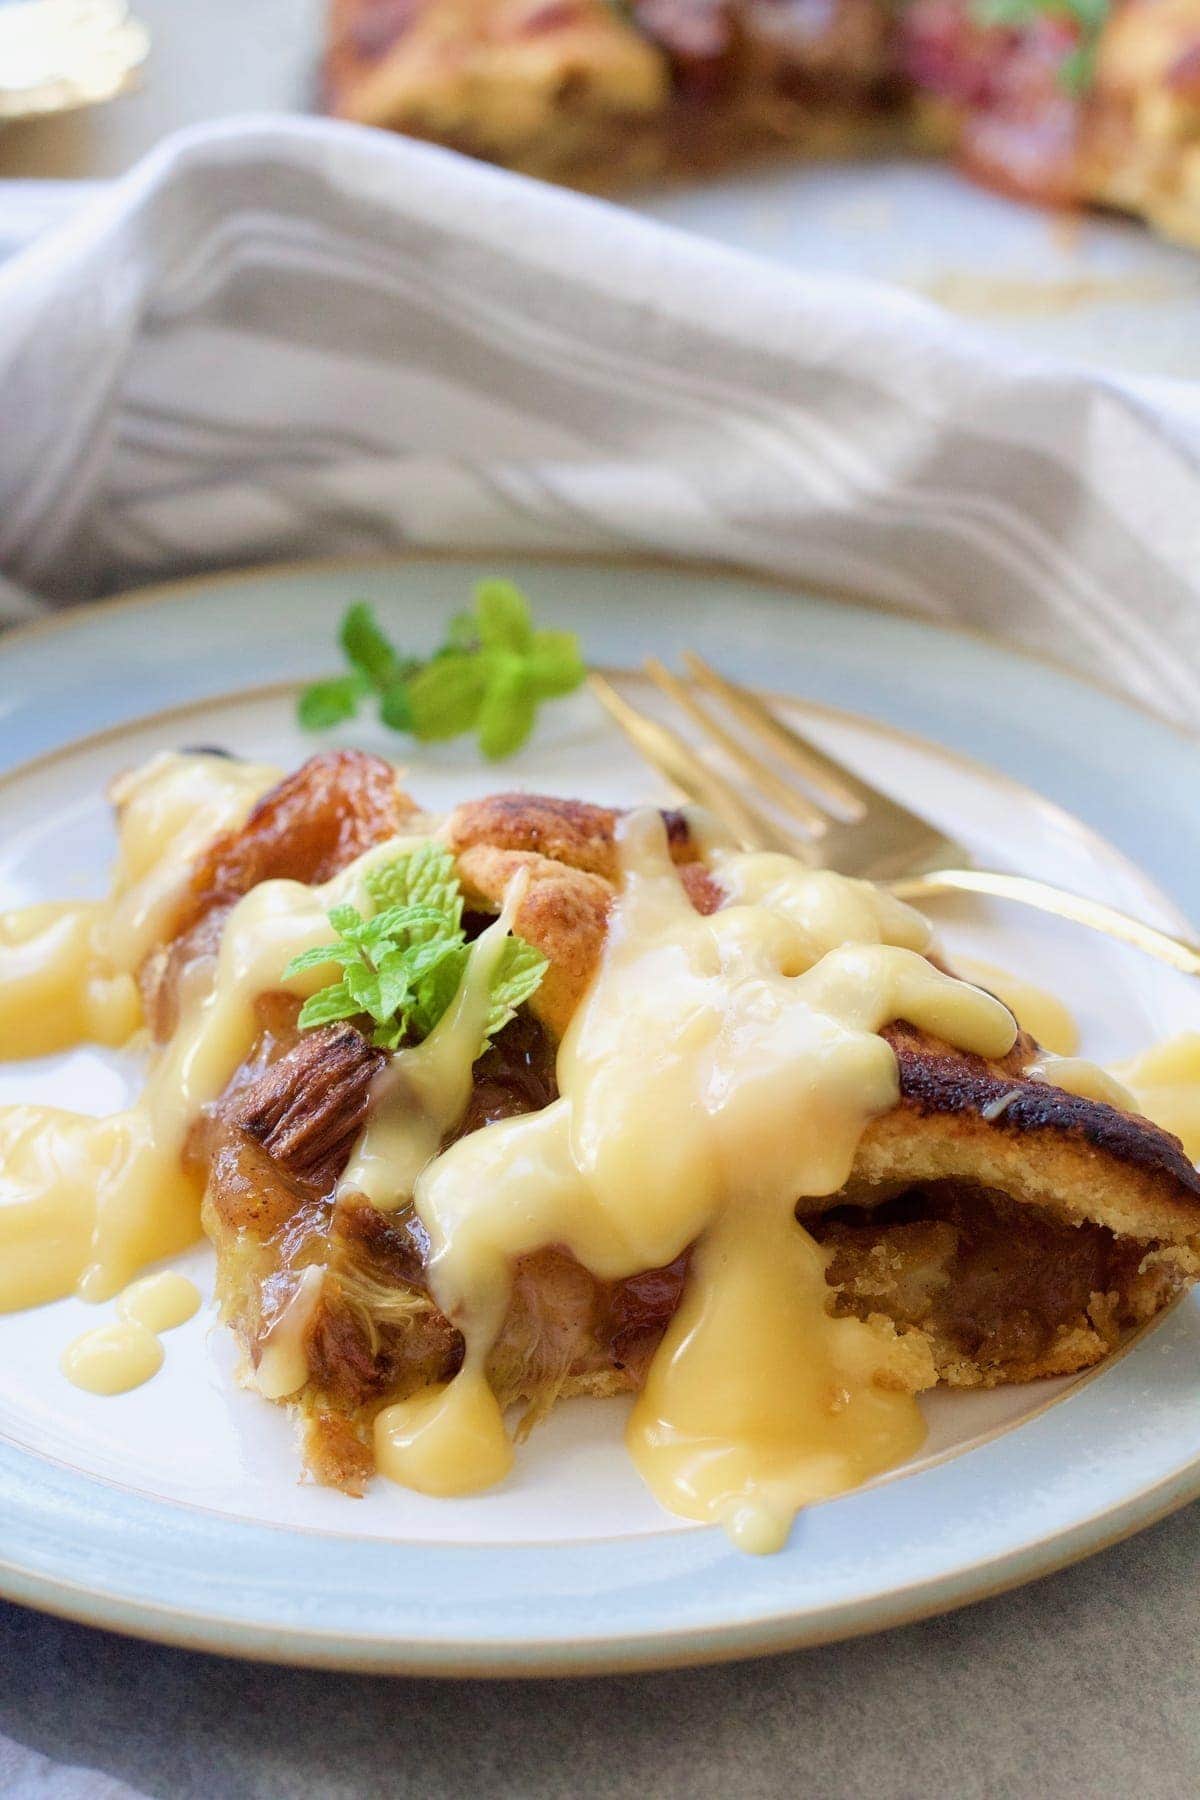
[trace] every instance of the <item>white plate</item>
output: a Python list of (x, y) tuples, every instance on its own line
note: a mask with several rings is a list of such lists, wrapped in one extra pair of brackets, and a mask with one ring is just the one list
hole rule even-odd
[[(809, 1511), (782, 1556), (747, 1562), (717, 1534), (664, 1515), (641, 1487), (621, 1448), (622, 1402), (564, 1405), (520, 1453), (516, 1474), (499, 1492), (440, 1503), (376, 1482), (364, 1502), (296, 1481), (296, 1455), (284, 1414), (233, 1386), (229, 1342), (203, 1315), (168, 1337), (165, 1370), (145, 1387), (111, 1401), (80, 1394), (57, 1373), (58, 1352), (96, 1313), (75, 1299), (0, 1320), (0, 1585), (6, 1593), (92, 1620), (220, 1649), (364, 1667), (520, 1672), (680, 1661), (821, 1640), (957, 1603), (1095, 1548), (1200, 1489), (1200, 1394), (1190, 1376), (1200, 1341), (1200, 1307), (1190, 1299), (1099, 1375), (980, 1395), (934, 1395), (927, 1403), (929, 1442), (910, 1466), (856, 1494)], [(1166, 804), (1193, 772), (1194, 751), (1174, 734), (1057, 673), (978, 642), (850, 607), (832, 608), (725, 578), (587, 565), (518, 567), (542, 614), (583, 626), (602, 655), (661, 647), (684, 634), (734, 668), (784, 681), (793, 655), (833, 693), (839, 656), (864, 685), (917, 687), (932, 723), (967, 689), (985, 730), (1014, 682), (1077, 759), (1101, 709), (1107, 751), (1123, 750), (1132, 801), (1152, 758)], [(426, 641), (481, 565), (415, 561), (389, 570), (283, 572), (146, 600), (0, 645), (13, 736), (66, 737), (85, 706), (93, 723), (242, 679), (326, 666), (334, 621), (349, 592), (377, 598), (399, 636)], [(0, 904), (99, 891), (112, 842), (102, 789), (112, 774), (158, 749), (205, 742), (292, 765), (313, 747), (295, 727), (291, 686), (189, 703), (45, 757), (5, 780)], [(985, 860), (1044, 874), (1170, 925), (1182, 923), (1163, 893), (1103, 839), (1013, 781), (883, 726), (808, 705), (798, 716), (828, 748), (919, 803)], [(1047, 981), (1077, 1009), (1089, 1054), (1114, 1057), (1200, 1020), (1200, 994), (1180, 977), (1030, 914), (960, 905), (939, 915), (945, 941)], [(625, 802), (662, 792), (586, 696), (551, 709), (531, 746), (498, 776), (459, 745), (407, 758), (410, 787), (433, 808), (500, 783)], [(119, 1104), (138, 1071), (130, 1059), (85, 1048), (35, 1065), (0, 1065), (0, 1099), (45, 1099), (101, 1112)], [(212, 1259), (201, 1247), (180, 1263), (209, 1290)], [(366, 724), (345, 731), (345, 741), (403, 750)], [(737, 619), (738, 651), (723, 641)]]

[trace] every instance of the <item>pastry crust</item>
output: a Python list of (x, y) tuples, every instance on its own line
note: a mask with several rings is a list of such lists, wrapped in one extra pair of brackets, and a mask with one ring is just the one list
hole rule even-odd
[(1195, 0), (1128, 0), (1114, 15), (1100, 42), (1094, 97), (1085, 110), (1080, 182), (1085, 198), (1143, 216), (1162, 233), (1200, 249), (1200, 9)]
[[(802, 1221), (829, 1253), (830, 1306), (866, 1319), (888, 1343), (891, 1380), (904, 1387), (988, 1385), (1074, 1371), (1099, 1360), (1200, 1272), (1200, 1178), (1176, 1139), (1134, 1114), (1069, 1094), (1028, 1073), (1039, 1051), (1026, 1035), (996, 1064), (958, 1051), (901, 1021), (885, 1029), (899, 1066), (900, 1103), (865, 1129), (846, 1188), (803, 1207)], [(324, 1270), (305, 1337), (310, 1379), (293, 1404), (302, 1423), (307, 1466), (318, 1479), (358, 1492), (372, 1470), (371, 1423), (378, 1408), (457, 1371), (463, 1342), (427, 1292), (425, 1230), (413, 1211), (387, 1214), (336, 1187), (366, 1114), (370, 1084), (387, 1058), (349, 1023), (298, 1033), (295, 1000), (270, 994), (260, 999), (260, 1042), (224, 1098), (196, 1127), (189, 1152), (208, 1175), (203, 1222), (217, 1249), (220, 1300), (251, 1367), (309, 1264)], [(439, 829), (454, 853), (475, 930), (497, 911), (515, 868), (532, 875), (516, 926), (551, 959), (535, 1010), (525, 1009), (476, 1065), (472, 1100), (456, 1136), (553, 1100), (555, 1047), (597, 966), (615, 885), (614, 810), (532, 796), (504, 795), (459, 807)], [(618, 1283), (598, 1280), (563, 1251), (550, 1246), (518, 1261), (508, 1316), (488, 1371), (501, 1401), (524, 1403), (529, 1423), (562, 1395), (637, 1390), (682, 1293), (688, 1258)], [(665, 815), (674, 861), (699, 911), (714, 911), (722, 897), (680, 815)], [(289, 780), (290, 817), (307, 785), (334, 805), (328, 771), (317, 758)], [(269, 795), (245, 829), (252, 836), (281, 811)], [(225, 844), (219, 862), (243, 866), (234, 846)], [(338, 792), (358, 790), (345, 767)]]
[(818, 154), (871, 149), (885, 137), (884, 102), (892, 90), (890, 11), (878, 0), (835, 0), (819, 10), (780, 0), (445, 0), (331, 0), (324, 72), (327, 107), (339, 116), (407, 132), (530, 173), (588, 188), (611, 189), (660, 174), (715, 169), (742, 155), (786, 146)]
[(515, 169), (586, 188), (613, 189), (662, 174), (704, 172), (762, 154), (845, 155), (921, 145), (953, 153), (969, 171), (995, 186), (1058, 205), (1099, 204), (1135, 213), (1169, 236), (1200, 245), (1200, 22), (1194, 0), (1114, 0), (1096, 45), (1093, 80), (1070, 81), (1082, 41), (1066, 10), (1047, 10), (1022, 27), (982, 26), (972, 0), (832, 0), (818, 8), (788, 0), (420, 0), (331, 0), (324, 71), (327, 107), (340, 116), (430, 139)]
[(1019, 30), (979, 25), (972, 0), (911, 0), (901, 27), (901, 58), (917, 93), (916, 128), (926, 147), (951, 153), (971, 173), (992, 186), (1048, 204), (1096, 204), (1138, 215), (1166, 236), (1200, 247), (1200, 10), (1194, 0), (1114, 0), (1079, 77), (1071, 79), (1082, 42), (1064, 16), (1051, 10)]
[(332, 0), (324, 75), (329, 111), (358, 122), (390, 127), (520, 169), (566, 180), (583, 179), (607, 151), (617, 156), (626, 179), (637, 175), (643, 151), (652, 155), (651, 134), (669, 96), (669, 70), (652, 45), (631, 30), (608, 0), (405, 0)]

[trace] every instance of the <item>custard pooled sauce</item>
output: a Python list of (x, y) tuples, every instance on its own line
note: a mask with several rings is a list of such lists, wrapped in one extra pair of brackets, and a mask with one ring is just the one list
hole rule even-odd
[(119, 851), (110, 894), (105, 900), (32, 905), (0, 916), (0, 1059), (11, 1060), (45, 1054), (87, 1041), (113, 1046), (125, 1043), (142, 1022), (135, 974), (148, 953), (164, 939), (172, 910), (193, 858), (217, 835), (242, 824), (256, 801), (280, 776), (276, 768), (205, 754), (162, 754), (114, 783), (111, 796), (119, 812)]
[[(1200, 1033), (1183, 1033), (1108, 1069), (1077, 1055), (1080, 1038), (1078, 1026), (1069, 1008), (1058, 996), (985, 961), (955, 953), (955, 973), (990, 990), (1010, 1008), (1020, 1027), (1038, 1041), (1042, 1054), (1023, 1071), (1023, 1079), (1041, 1079), (1069, 1093), (1141, 1115), (1179, 1138), (1190, 1160), (1200, 1163)], [(985, 1116), (996, 1117), (1016, 1095), (1016, 1090), (985, 1110)]]
[(891, 1344), (859, 1321), (830, 1318), (823, 1254), (794, 1218), (798, 1198), (833, 1193), (845, 1183), (865, 1124), (898, 1102), (896, 1057), (878, 1029), (898, 1016), (987, 1058), (1005, 1055), (1016, 1037), (1012, 1014), (993, 996), (942, 974), (922, 956), (930, 930), (917, 913), (870, 887), (775, 856), (713, 852), (712, 867), (731, 903), (708, 918), (695, 913), (682, 887), (657, 813), (640, 812), (620, 826), (621, 883), (599, 972), (559, 1049), (559, 1099), (541, 1112), (499, 1122), (456, 1142), (417, 1177), (414, 1205), (430, 1236), (432, 1293), (466, 1339), (464, 1367), (451, 1383), (385, 1409), (376, 1420), (376, 1461), (387, 1476), (431, 1494), (463, 1494), (502, 1478), (513, 1450), (484, 1370), (507, 1307), (514, 1259), (549, 1244), (562, 1245), (599, 1278), (616, 1280), (667, 1264), (695, 1245), (683, 1302), (653, 1363), (627, 1432), (631, 1455), (656, 1497), (674, 1513), (723, 1524), (747, 1550), (781, 1545), (799, 1505), (850, 1487), (913, 1452), (924, 1432), (916, 1404), (889, 1373)]
[[(170, 1041), (155, 1053), (138, 1103), (119, 1114), (99, 1119), (42, 1106), (0, 1106), (0, 1312), (76, 1293), (89, 1300), (111, 1299), (147, 1264), (185, 1249), (198, 1238), (203, 1176), (184, 1165), (186, 1135), (205, 1105), (217, 1099), (252, 1048), (257, 1033), (254, 1000), (282, 985), (281, 973), (292, 956), (329, 941), (328, 910), (345, 899), (371, 909), (361, 882), (366, 868), (422, 840), (396, 838), (374, 847), (321, 887), (277, 879), (257, 885), (230, 911), (213, 972), (183, 984), (180, 1022)], [(22, 1011), (42, 1011), (59, 1023), (43, 1035), (58, 1048), (77, 1041), (87, 1023), (70, 997), (73, 982), (130, 983), (145, 955), (161, 939), (194, 855), (217, 833), (240, 824), (279, 771), (202, 754), (159, 756), (118, 785), (120, 853), (111, 897), (73, 909), (88, 927), (63, 935), (61, 908), (33, 928), (27, 914), (10, 915), (0, 928), (0, 1057), (27, 1054)], [(324, 966), (308, 971), (285, 984), (300, 997), (317, 990), (336, 973)], [(19, 1005), (6, 984), (16, 967)]]
[(1137, 1108), (1155, 1123), (1179, 1137), (1190, 1159), (1200, 1164), (1200, 1033), (1186, 1031), (1113, 1068), (1112, 1072), (1132, 1095)]
[[(943, 974), (926, 959), (928, 924), (888, 894), (777, 855), (743, 854), (712, 841), (705, 857), (729, 904), (707, 918), (694, 911), (671, 860), (659, 814), (642, 811), (619, 824), (620, 883), (599, 970), (558, 1052), (558, 1099), (542, 1111), (496, 1122), (437, 1152), (468, 1106), (493, 969), (521, 900), (521, 878), (510, 886), (500, 918), (474, 942), (456, 999), (424, 1043), (397, 1053), (376, 1083), (370, 1116), (340, 1184), (385, 1210), (412, 1203), (430, 1237), (432, 1295), (465, 1337), (465, 1362), (454, 1380), (382, 1410), (374, 1427), (381, 1472), (427, 1494), (468, 1494), (504, 1478), (514, 1449), (485, 1370), (505, 1317), (516, 1258), (552, 1245), (567, 1249), (599, 1279), (618, 1281), (691, 1255), (685, 1290), (631, 1413), (627, 1447), (651, 1490), (671, 1512), (723, 1525), (743, 1549), (766, 1551), (783, 1543), (797, 1507), (851, 1487), (912, 1454), (924, 1434), (918, 1409), (898, 1371), (896, 1340), (855, 1319), (830, 1317), (825, 1254), (795, 1219), (797, 1202), (842, 1188), (865, 1126), (898, 1102), (897, 1062), (880, 1029), (899, 1017), (964, 1050), (1002, 1058), (1016, 1037), (1012, 1007), (1047, 1047), (1031, 1075), (1128, 1107), (1128, 1089), (1076, 1057), (1072, 1021), (1055, 1001), (978, 964), (971, 971), (1003, 998)], [(424, 829), (376, 846), (320, 887), (282, 879), (260, 883), (230, 910), (217, 955), (183, 982), (177, 1030), (153, 1056), (139, 1102), (109, 1119), (26, 1105), (0, 1108), (0, 1310), (70, 1294), (117, 1301), (117, 1316), (70, 1345), (61, 1364), (69, 1379), (97, 1394), (126, 1392), (161, 1366), (160, 1334), (191, 1314), (199, 1298), (181, 1276), (136, 1274), (197, 1238), (202, 1176), (184, 1166), (188, 1130), (250, 1055), (259, 1030), (254, 1005), (298, 954), (330, 941), (329, 910), (345, 900), (370, 913), (365, 872), (424, 841)], [(209, 756), (165, 756), (120, 783), (120, 858), (108, 900), (30, 908), (0, 919), (0, 1057), (34, 1056), (81, 1041), (121, 1045), (141, 1024), (135, 972), (165, 935), (192, 859), (216, 833), (239, 825), (278, 772)], [(1144, 1109), (1200, 1152), (1200, 1035), (1140, 1057), (1119, 1072)], [(310, 1266), (265, 1339), (254, 1382), (270, 1400), (295, 1395), (309, 1378), (305, 1344), (325, 1270)], [(335, 977), (329, 965), (295, 976), (285, 985), (301, 998)]]
[(309, 1370), (305, 1339), (319, 1302), (326, 1270), (324, 1264), (313, 1264), (305, 1267), (294, 1290), (262, 1341), (260, 1359), (253, 1375), (253, 1384), (265, 1399), (281, 1400), (297, 1392), (308, 1380)]
[(1074, 1058), (1079, 1048), (1080, 1037), (1078, 1025), (1069, 1007), (1054, 993), (989, 962), (955, 952), (953, 959), (955, 972), (962, 978), (978, 984), (994, 994), (1008, 1006), (1021, 1029), (1033, 1037), (1043, 1049), (1057, 1057)]
[(116, 1321), (92, 1329), (69, 1344), (60, 1361), (61, 1371), (72, 1384), (96, 1395), (113, 1396), (141, 1385), (160, 1369), (165, 1356), (158, 1337), (194, 1316), (202, 1301), (198, 1290), (190, 1280), (176, 1272), (166, 1271), (137, 1280), (118, 1297)]
[[(216, 834), (241, 824), (260, 795), (279, 777), (274, 768), (214, 756), (165, 754), (115, 783), (113, 798), (119, 810), (119, 853), (110, 895), (105, 900), (30, 907), (0, 917), (0, 1060), (47, 1053), (86, 1040), (114, 1046), (127, 1041), (142, 1022), (135, 972), (161, 939), (193, 858)], [(0, 1107), (0, 1310), (11, 1310), (78, 1292), (88, 1299), (108, 1299), (148, 1262), (183, 1249), (198, 1236), (199, 1184), (183, 1168), (181, 1154), (190, 1096), (174, 1071), (151, 1081), (138, 1104), (120, 1115), (98, 1119), (50, 1107), (23, 1105)]]

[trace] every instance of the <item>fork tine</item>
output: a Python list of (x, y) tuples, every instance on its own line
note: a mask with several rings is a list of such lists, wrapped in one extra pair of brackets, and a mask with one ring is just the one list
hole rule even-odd
[(851, 817), (861, 816), (865, 806), (877, 797), (874, 790), (827, 757), (818, 748), (781, 720), (753, 693), (724, 677), (693, 652), (683, 651), (683, 659), (690, 673), (700, 685), (718, 696), (738, 719), (779, 754), (801, 777), (811, 783), (834, 805), (848, 811)]
[(719, 746), (735, 765), (773, 799), (775, 803), (791, 813), (811, 833), (819, 835), (826, 830), (828, 822), (825, 814), (802, 792), (782, 779), (771, 767), (749, 752), (695, 698), (691, 691), (656, 658), (650, 657), (644, 663), (645, 672), (660, 690), (694, 721), (709, 738)]
[(685, 652), (688, 669), (697, 683), (720, 700), (759, 740), (767, 744), (829, 804), (826, 828), (815, 844), (824, 863), (842, 873), (881, 880), (920, 870), (961, 864), (970, 860), (967, 852), (930, 823), (831, 758), (781, 719), (754, 693), (725, 678), (698, 657)]
[(667, 727), (639, 712), (602, 676), (594, 672), (587, 677), (591, 691), (638, 750), (674, 786), (696, 802), (712, 811), (734, 834), (745, 848), (781, 850), (811, 862), (810, 850), (774, 824), (714, 771), (702, 763), (689, 744)]
[[(696, 656), (685, 657), (695, 680), (720, 696), (735, 714), (800, 767), (827, 792), (836, 784), (860, 802), (857, 820), (828, 820), (823, 837), (795, 838), (778, 828), (715, 771), (702, 764), (691, 746), (667, 727), (639, 712), (599, 675), (588, 676), (593, 692), (644, 757), (678, 788), (714, 812), (749, 849), (789, 849), (811, 867), (818, 866), (817, 847), (828, 853), (829, 868), (883, 883), (894, 892), (914, 900), (945, 892), (977, 893), (1015, 901), (1108, 935), (1200, 978), (1200, 945), (1177, 939), (1115, 909), (1031, 878), (952, 865), (968, 854), (935, 827), (844, 770), (775, 718), (753, 695), (724, 680)], [(704, 707), (653, 658), (646, 666), (655, 684), (720, 744), (724, 736)], [(760, 780), (757, 759), (741, 754), (737, 764)]]

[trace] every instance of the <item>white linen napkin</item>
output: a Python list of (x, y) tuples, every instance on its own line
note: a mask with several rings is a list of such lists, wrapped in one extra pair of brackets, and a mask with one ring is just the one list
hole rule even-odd
[(183, 133), (0, 271), (0, 570), (14, 586), (53, 604), (217, 565), (420, 546), (645, 550), (737, 562), (981, 627), (1065, 658), (1177, 718), (1194, 720), (1200, 695), (1200, 405), (1187, 387), (1099, 376), (999, 349), (934, 307), (878, 285), (827, 276), (805, 277), (433, 148), (330, 122), (250, 119)]

